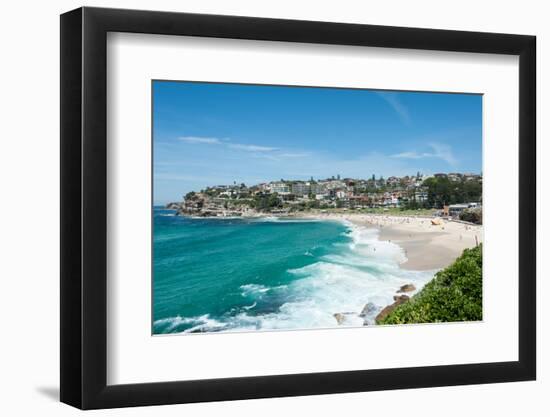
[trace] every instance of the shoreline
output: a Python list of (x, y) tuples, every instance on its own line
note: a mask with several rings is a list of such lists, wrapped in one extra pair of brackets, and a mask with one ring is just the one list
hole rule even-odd
[(483, 226), (437, 218), (440, 224), (431, 224), (434, 218), (417, 216), (398, 216), (394, 215), (349, 213), (344, 214), (328, 213), (315, 213), (294, 217), (316, 219), (348, 221), (355, 225), (379, 230), (378, 240), (395, 243), (403, 249), (406, 260), (400, 264), (401, 269), (416, 271), (439, 270), (451, 265), (462, 253), (464, 249), (474, 247), (478, 244), (483, 242)]
[[(293, 213), (289, 215), (280, 215), (269, 213), (256, 213), (252, 215), (235, 217), (231, 216), (199, 217), (188, 216), (189, 218), (206, 219), (259, 219), (263, 218), (324, 220), (347, 221), (358, 226), (377, 229), (379, 233), (378, 240), (394, 243), (403, 250), (406, 260), (400, 264), (400, 268), (413, 271), (439, 270), (448, 266), (461, 255), (464, 249), (474, 247), (478, 244), (483, 242), (483, 226), (464, 222), (424, 216), (414, 216), (387, 214), (341, 213), (331, 213), (309, 212), (307, 213)], [(431, 224), (435, 218), (441, 224)]]

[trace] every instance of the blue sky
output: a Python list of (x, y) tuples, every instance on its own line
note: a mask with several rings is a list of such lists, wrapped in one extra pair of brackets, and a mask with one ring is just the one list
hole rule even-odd
[(373, 176), (411, 175), (419, 171), (425, 174), (441, 172), (482, 172), (482, 96), (476, 95), (294, 87), (153, 81), (154, 201), (158, 204), (180, 200), (183, 194), (212, 185), (244, 182), (248, 185), (280, 179), (295, 179), (324, 178), (339, 174), (343, 177), (367, 178)]

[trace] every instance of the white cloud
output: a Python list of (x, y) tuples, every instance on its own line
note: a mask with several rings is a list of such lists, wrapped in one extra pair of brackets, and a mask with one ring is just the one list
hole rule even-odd
[(387, 92), (378, 92), (377, 94), (389, 104), (397, 114), (402, 121), (402, 122), (406, 124), (410, 124), (411, 120), (409, 112), (407, 108), (399, 99), (397, 93)]
[(440, 159), (452, 166), (456, 166), (458, 162), (457, 158), (454, 155), (450, 146), (445, 144), (437, 143), (431, 143), (428, 145), (432, 148), (433, 152), (426, 152), (420, 153), (416, 151), (410, 151), (402, 152), (397, 154), (389, 155), (393, 158), (412, 159), (433, 158)]
[(430, 145), (434, 151), (433, 157), (441, 159), (448, 163), (449, 165), (456, 166), (458, 161), (453, 154), (450, 146), (448, 145), (436, 143), (431, 143)]
[(250, 144), (233, 143), (229, 143), (230, 139), (222, 139), (214, 137), (182, 136), (184, 137), (178, 137), (181, 141), (192, 144), (223, 145), (229, 148), (249, 152), (270, 152), (277, 151), (278, 148), (273, 147)]
[(183, 136), (185, 137), (180, 137), (179, 140), (189, 143), (200, 144), (222, 144), (222, 142), (220, 139), (213, 137), (205, 137), (187, 136)]
[(418, 153), (414, 151), (411, 151), (407, 152), (403, 152), (396, 154), (390, 156), (394, 158), (414, 159), (420, 159), (429, 155), (425, 153), (423, 154)]
[(277, 155), (278, 157), (285, 158), (301, 158), (310, 156), (310, 153), (303, 152), (301, 153), (281, 153)]
[(228, 147), (235, 149), (242, 150), (250, 152), (270, 152), (278, 150), (278, 148), (264, 146), (254, 145), (240, 144), (234, 143), (236, 144), (228, 144)]

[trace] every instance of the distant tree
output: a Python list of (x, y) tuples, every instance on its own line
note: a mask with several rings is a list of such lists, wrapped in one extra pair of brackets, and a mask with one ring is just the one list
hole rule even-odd
[(431, 207), (441, 208), (446, 204), (457, 204), (469, 202), (478, 202), (481, 200), (482, 188), (481, 182), (477, 181), (466, 181), (452, 182), (446, 177), (433, 177), (426, 179), (422, 185), (428, 188), (428, 205)]
[(262, 211), (269, 211), (274, 208), (279, 208), (283, 206), (279, 199), (277, 193), (273, 193), (271, 194), (263, 194), (254, 196), (253, 205), (257, 210)]
[(219, 192), (214, 189), (210, 188), (207, 188), (207, 189), (203, 191), (203, 193), (211, 197), (213, 197), (217, 195), (218, 193)]
[(320, 206), (320, 202), (317, 200), (311, 200), (313, 201), (308, 201), (306, 204), (307, 208), (311, 209), (314, 208), (319, 208)]
[(402, 203), (400, 207), (404, 210), (415, 210), (419, 208), (420, 208), (420, 204), (417, 202), (416, 198), (413, 193), (413, 195), (412, 198), (410, 198)]

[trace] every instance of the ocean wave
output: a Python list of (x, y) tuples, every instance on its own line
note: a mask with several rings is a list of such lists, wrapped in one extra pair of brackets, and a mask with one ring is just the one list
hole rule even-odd
[(190, 333), (204, 331), (221, 331), (229, 325), (227, 324), (212, 318), (207, 314), (196, 317), (183, 317), (179, 316), (160, 319), (155, 321), (153, 325), (156, 333), (170, 333), (177, 332)]
[[(246, 324), (246, 328), (253, 326), (258, 329), (268, 330), (275, 329), (294, 329), (323, 328), (339, 326), (361, 326), (366, 322), (372, 324), (377, 314), (386, 306), (393, 303), (393, 297), (402, 285), (413, 284), (417, 289), (408, 295), (413, 295), (431, 280), (435, 271), (411, 271), (402, 269), (398, 266), (406, 259), (403, 249), (394, 243), (380, 241), (378, 230), (356, 225), (343, 220), (348, 229), (350, 241), (346, 247), (321, 257), (318, 262), (287, 271), (297, 278), (288, 284), (288, 292), (293, 299), (285, 303), (274, 313), (256, 316), (247, 311), (238, 315), (230, 327)], [(361, 314), (368, 303), (372, 306), (366, 314)], [(334, 315), (340, 313), (342, 320), (339, 324)]]
[[(251, 305), (245, 306), (234, 314), (226, 315), (213, 319), (207, 316), (194, 317), (180, 320), (184, 328), (173, 325), (169, 328), (164, 328), (163, 333), (176, 332), (186, 333), (201, 332), (229, 332), (281, 330), (344, 327), (360, 327), (366, 323), (373, 324), (376, 316), (383, 308), (393, 302), (393, 296), (401, 285), (412, 283), (419, 291), (433, 276), (427, 272), (411, 271), (401, 274), (397, 268), (394, 275), (385, 273), (382, 278), (378, 273), (347, 265), (340, 265), (328, 262), (319, 262), (293, 271), (298, 279), (288, 285), (288, 291), (292, 296), (292, 301), (285, 302), (274, 312), (258, 314), (254, 311), (258, 304), (255, 300)], [(261, 294), (269, 290), (269, 288), (252, 284), (254, 294)], [(370, 307), (365, 314), (361, 314), (368, 303)], [(336, 315), (340, 316), (338, 321)]]
[(242, 291), (241, 295), (245, 297), (252, 295), (261, 294), (265, 293), (271, 289), (263, 285), (257, 284), (247, 284), (245, 285), (241, 285), (240, 288)]
[[(379, 241), (378, 230), (356, 225), (349, 222), (343, 221), (348, 230), (346, 234), (349, 240), (341, 246), (333, 247), (332, 253), (321, 256), (316, 262), (286, 272), (294, 278), (287, 284), (274, 287), (253, 283), (240, 286), (241, 295), (249, 300), (248, 304), (229, 313), (213, 318), (207, 315), (190, 318), (173, 318), (171, 322), (155, 322), (156, 329), (163, 333), (176, 332), (200, 332), (205, 331), (228, 332), (260, 330), (277, 330), (343, 327), (355, 327), (374, 323), (376, 315), (386, 306), (393, 303), (393, 297), (401, 286), (412, 283), (417, 289), (407, 295), (413, 295), (431, 280), (435, 271), (411, 271), (402, 269), (398, 266), (406, 259), (403, 249), (394, 243)], [(280, 296), (281, 304), (276, 308), (268, 312), (261, 311), (261, 304), (274, 295)]]

